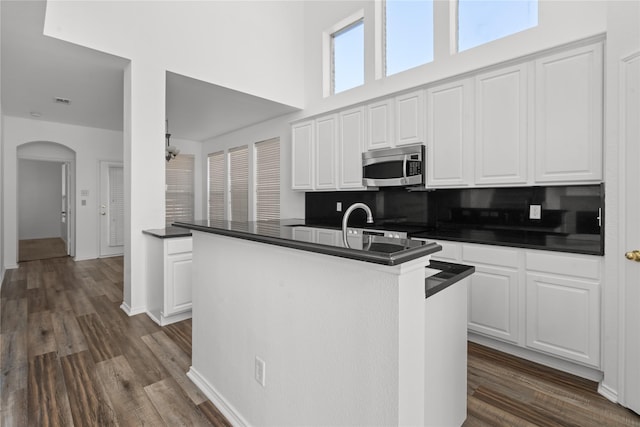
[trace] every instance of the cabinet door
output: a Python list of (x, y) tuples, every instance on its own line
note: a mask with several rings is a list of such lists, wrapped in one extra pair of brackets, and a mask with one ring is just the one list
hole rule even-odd
[(536, 153), (535, 182), (598, 181), (602, 180), (602, 161), (603, 81), (602, 44), (599, 43), (550, 56), (536, 61), (536, 118)]
[(336, 163), (337, 149), (337, 116), (336, 114), (316, 119), (315, 128), (316, 128), (315, 149), (315, 189), (336, 189), (337, 185)]
[(313, 176), (314, 172), (313, 167), (314, 143), (314, 125), (313, 121), (307, 121), (305, 122), (296, 124), (292, 126), (292, 189), (297, 190), (309, 190), (313, 189)]
[(473, 125), (472, 80), (466, 79), (464, 80), (427, 89), (427, 182), (430, 187), (468, 185), (472, 178), (473, 141), (472, 136)]
[(293, 239), (295, 240), (308, 242), (312, 242), (315, 240), (313, 235), (314, 229), (309, 227), (294, 227), (292, 233)]
[(329, 245), (330, 246), (334, 246), (340, 241), (342, 233), (340, 230), (324, 229), (315, 229), (315, 242), (321, 244)]
[(527, 273), (526, 322), (526, 346), (589, 365), (599, 367), (600, 344), (599, 287), (597, 282), (557, 276), (533, 273)]
[(191, 309), (192, 303), (192, 252), (185, 253), (167, 256), (167, 274), (165, 288), (165, 310), (163, 314), (165, 317)]
[(517, 344), (519, 339), (518, 328), (518, 271), (513, 269), (493, 266), (475, 265), (475, 273), (470, 277), (468, 314), (469, 330)]
[(348, 110), (340, 113), (339, 118), (339, 150), (338, 154), (339, 160), (339, 188), (363, 188), (362, 179), (362, 155), (364, 144), (364, 108), (360, 107), (355, 109)]
[(476, 151), (475, 184), (521, 184), (527, 182), (527, 117), (529, 98), (527, 94), (527, 63), (477, 76), (475, 80), (475, 137)]
[(424, 143), (424, 124), (425, 120), (424, 111), (424, 99), (423, 90), (413, 92), (396, 97), (395, 102), (395, 109), (396, 117), (395, 122), (396, 136), (395, 145), (419, 144)]
[(382, 148), (387, 148), (393, 146), (393, 99), (388, 99), (371, 104), (367, 106), (367, 150)]

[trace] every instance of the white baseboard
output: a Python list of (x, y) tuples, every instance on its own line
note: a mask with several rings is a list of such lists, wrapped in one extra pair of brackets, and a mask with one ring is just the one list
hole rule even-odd
[(83, 261), (94, 260), (98, 258), (94, 256), (93, 257), (81, 256), (75, 256), (74, 255), (73, 260), (77, 262), (79, 261)]
[(242, 427), (250, 425), (239, 413), (235, 408), (224, 399), (210, 383), (191, 366), (187, 374), (187, 375), (191, 380), (205, 395), (227, 419), (233, 426)]
[(532, 350), (497, 340), (470, 332), (468, 334), (468, 340), (524, 359), (584, 378), (599, 383), (603, 380), (603, 373), (597, 369), (585, 366), (562, 359)]
[(125, 302), (123, 302), (120, 307), (128, 316), (132, 316), (144, 313), (146, 313), (146, 307), (144, 306), (140, 307), (132, 308)]
[(603, 382), (600, 382), (598, 386), (598, 393), (607, 399), (614, 403), (619, 403), (618, 395), (617, 391), (604, 384)]

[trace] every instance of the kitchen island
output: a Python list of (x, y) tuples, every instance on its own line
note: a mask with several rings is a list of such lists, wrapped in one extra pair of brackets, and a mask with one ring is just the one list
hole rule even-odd
[(461, 425), (466, 415), (466, 279), (425, 298), (425, 276), (429, 274), (429, 255), (442, 249), (435, 243), (361, 235), (350, 237), (348, 249), (337, 238), (331, 243), (296, 239), (302, 220), (245, 223), (202, 221), (174, 224), (191, 230), (193, 235), (193, 354), (189, 376), (234, 425)]

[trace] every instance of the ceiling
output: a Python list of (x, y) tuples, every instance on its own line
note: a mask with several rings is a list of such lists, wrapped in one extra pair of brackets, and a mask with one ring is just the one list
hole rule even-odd
[[(3, 114), (39, 120), (122, 131), (123, 125), (123, 87), (124, 71), (128, 60), (48, 37), (43, 35), (46, 2), (42, 0), (32, 1), (15, 1), (1, 0), (0, 4), (1, 10), (1, 98)], [(166, 108), (170, 131), (174, 138), (200, 141), (292, 112), (295, 108), (173, 73), (167, 73)], [(68, 105), (55, 102), (56, 97), (71, 100)]]

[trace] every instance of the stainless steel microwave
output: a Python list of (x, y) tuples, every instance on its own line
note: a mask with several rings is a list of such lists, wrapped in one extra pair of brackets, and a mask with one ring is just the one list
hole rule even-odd
[(385, 149), (366, 152), (362, 154), (363, 168), (363, 185), (369, 187), (412, 186), (424, 186), (425, 182), (425, 168), (426, 162), (425, 149), (424, 145), (413, 145), (390, 149)]

